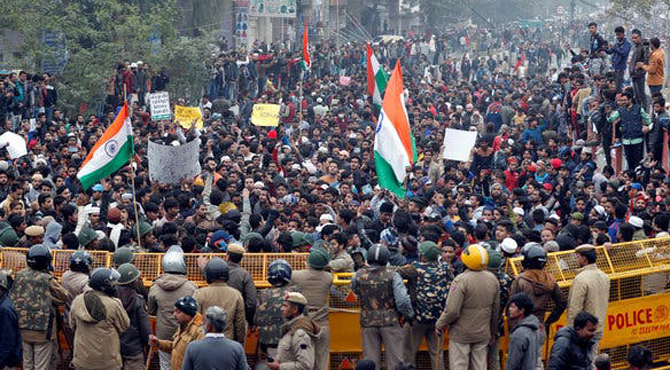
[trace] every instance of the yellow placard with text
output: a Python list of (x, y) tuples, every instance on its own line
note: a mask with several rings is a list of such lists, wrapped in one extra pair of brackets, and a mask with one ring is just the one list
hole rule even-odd
[(252, 123), (257, 126), (272, 126), (270, 127), (278, 126), (279, 123), (280, 105), (276, 104), (254, 104), (251, 119)]
[(202, 129), (203, 125), (203, 117), (199, 107), (190, 107), (175, 105), (174, 113), (175, 115), (175, 121), (179, 123), (183, 128), (188, 129), (192, 126), (194, 120), (196, 123), (196, 128)]

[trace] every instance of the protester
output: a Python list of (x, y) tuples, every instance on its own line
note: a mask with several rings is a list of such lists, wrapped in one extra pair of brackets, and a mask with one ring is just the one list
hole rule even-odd
[(510, 341), (505, 369), (510, 370), (516, 369), (521, 370), (533, 370), (537, 368), (538, 362), (538, 357), (541, 356), (540, 327), (538, 318), (533, 314), (534, 306), (532, 299), (527, 293), (518, 293), (510, 298), (508, 306), (508, 318), (512, 321), (516, 323), (510, 332)]
[(201, 370), (210, 369), (227, 370), (231, 369), (238, 370), (247, 370), (248, 368), (246, 357), (242, 345), (225, 337), (224, 332), (227, 320), (227, 316), (226, 311), (217, 306), (211, 306), (205, 311), (203, 329), (205, 334), (205, 338), (191, 342), (187, 347), (182, 366), (182, 370)]
[[(496, 274), (501, 313), (510, 287), (509, 278), (516, 275), (511, 291), (531, 294), (543, 334), (562, 308), (554, 279), (540, 265), (528, 266), (528, 243), (541, 243), (546, 251), (569, 251), (584, 243), (618, 251), (614, 243), (655, 238), (668, 233), (670, 178), (665, 167), (667, 115), (663, 91), (665, 32), (656, 20), (624, 27), (605, 13), (584, 16), (577, 11), (573, 22), (544, 18), (542, 27), (506, 23), (467, 25), (436, 24), (430, 36), (414, 31), (397, 40), (372, 42), (369, 64), (378, 66), (376, 77), (367, 80), (366, 44), (357, 41), (339, 42), (309, 28), (309, 69), (294, 40), (254, 41), (233, 49), (231, 40), (212, 43), (197, 69), (154, 58), (156, 66), (139, 61), (112, 60), (105, 101), (71, 102), (70, 72), (44, 74), (36, 70), (0, 72), (0, 134), (14, 133), (25, 141), (25, 155), (14, 157), (14, 144), (0, 142), (0, 247), (13, 257), (11, 247), (31, 247), (41, 241), (49, 250), (76, 249), (66, 273), (68, 251), (53, 266), (72, 300), (86, 292), (90, 270), (104, 262), (96, 251), (113, 252), (112, 267), (130, 262), (155, 277), (147, 297), (147, 313), (156, 316), (156, 336), (169, 341), (179, 327), (172, 314), (177, 299), (195, 294), (196, 286), (189, 279), (186, 254), (226, 253), (230, 291), (239, 291), (242, 299), (215, 296), (207, 303), (227, 310), (227, 338), (243, 342), (254, 321), (265, 327), (263, 343), (270, 354), (279, 341), (277, 297), (256, 292), (252, 282), (266, 266), (249, 264), (252, 253), (288, 253), (266, 261), (300, 252), (311, 253), (306, 267), (293, 265), (290, 290), (283, 281), (272, 294), (299, 289), (307, 301), (306, 314), (319, 325), (321, 335), (315, 338), (315, 369), (329, 364), (329, 304), (347, 307), (359, 304), (370, 313), (383, 292), (386, 324), (363, 319), (362, 332), (391, 332), (390, 363), (399, 364), (411, 331), (416, 335), (432, 326), (434, 303), (426, 290), (404, 295), (395, 275), (382, 280), (392, 288), (357, 295), (355, 304), (332, 288), (335, 274), (345, 272), (363, 276), (384, 269), (371, 251), (377, 243), (386, 247), (390, 264), (404, 272), (418, 266), (443, 266), (460, 282), (474, 273), (464, 264), (469, 244), (477, 243), (503, 256), (490, 262)], [(404, 112), (409, 130), (394, 153), (408, 159), (393, 175), (406, 177), (389, 187), (379, 153), (390, 146), (376, 143), (394, 114)], [(478, 335), (466, 336), (461, 329), (469, 315), (465, 304), (448, 314), (464, 313), (450, 325), (455, 345), (477, 346), (494, 336), (487, 351), (492, 370), (499, 364), (500, 316), (489, 327), (478, 322)], [(569, 322), (583, 309), (599, 318), (601, 333), (609, 290), (602, 286), (582, 304), (570, 299)], [(388, 78), (398, 67), (403, 77), (396, 106), (382, 108)], [(151, 94), (170, 92), (164, 110), (175, 113), (167, 119), (152, 119)], [(272, 127), (257, 125), (258, 104), (274, 104), (280, 115)], [(88, 176), (94, 155), (123, 154), (95, 178)], [(176, 105), (194, 108), (203, 118), (185, 123), (177, 114)], [(105, 134), (118, 115), (126, 133), (121, 142)], [(662, 292), (668, 277), (661, 274), (653, 285), (645, 277), (642, 292)], [(192, 90), (178, 84), (181, 76), (199, 71)], [(420, 246), (432, 253), (432, 241), (442, 253), (437, 260), (426, 261)], [(576, 276), (576, 288), (594, 285), (580, 276), (592, 270), (592, 263)], [(170, 354), (158, 349), (161, 370), (171, 369)], [(452, 130), (469, 138), (444, 145)], [(524, 272), (519, 275), (510, 259), (523, 256)], [(53, 342), (25, 337), (21, 340), (37, 347)], [(550, 296), (555, 306), (549, 319), (543, 320)], [(149, 49), (125, 50), (143, 60)], [(255, 317), (266, 302), (268, 317)], [(574, 266), (559, 258), (561, 272)], [(489, 288), (488, 273), (476, 286)], [(570, 297), (581, 296), (574, 285)]]
[(582, 311), (577, 314), (572, 324), (559, 329), (555, 336), (547, 366), (547, 370), (572, 369), (587, 370), (592, 369), (592, 364), (594, 359), (592, 348), (594, 344), (592, 340), (596, 334), (599, 322), (597, 317), (587, 312)]

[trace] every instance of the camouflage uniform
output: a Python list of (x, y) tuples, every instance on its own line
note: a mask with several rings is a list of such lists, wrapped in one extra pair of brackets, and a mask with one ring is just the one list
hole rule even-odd
[(286, 293), (293, 290), (287, 286), (277, 287), (259, 290), (256, 312), (254, 319), (255, 324), (258, 328), (259, 332), (259, 341), (261, 346), (261, 350), (271, 356), (276, 356), (277, 347), (282, 334), (281, 332), (284, 321), (281, 308)]
[(29, 267), (18, 272), (12, 289), (9, 293), (17, 312), (23, 345), (23, 369), (50, 369), (53, 360), (56, 331), (57, 327), (55, 318), (58, 313), (55, 306), (68, 301), (68, 293), (51, 273), (33, 270)]
[[(431, 363), (438, 357), (438, 370), (444, 370), (443, 345), (443, 337), (435, 336), (435, 324), (442, 312), (447, 298), (450, 283), (453, 278), (450, 268), (446, 263), (435, 261), (430, 262), (415, 262), (398, 270), (399, 274), (408, 281), (410, 294), (416, 313), (416, 319), (411, 326), (406, 325), (405, 361), (414, 364), (417, 352), (422, 340), (426, 337)], [(430, 368), (435, 369), (435, 363)]]
[(401, 313), (408, 318), (412, 318), (414, 314), (410, 301), (400, 275), (389, 267), (372, 266), (363, 268), (357, 271), (351, 282), (352, 291), (356, 294), (361, 303), (360, 322), (362, 337), (362, 348), (364, 357), (373, 360), (381, 367), (381, 346), (383, 341), (386, 357), (386, 369), (394, 369), (403, 360), (404, 332), (400, 324)]

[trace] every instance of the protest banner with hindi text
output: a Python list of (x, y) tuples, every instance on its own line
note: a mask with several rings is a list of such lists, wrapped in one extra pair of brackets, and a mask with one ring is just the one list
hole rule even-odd
[(259, 126), (272, 126), (270, 127), (278, 126), (279, 122), (280, 110), (280, 105), (276, 104), (254, 104), (252, 114), (251, 121), (254, 125)]

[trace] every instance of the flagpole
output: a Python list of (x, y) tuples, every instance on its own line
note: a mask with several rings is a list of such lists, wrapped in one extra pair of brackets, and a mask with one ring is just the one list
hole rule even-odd
[[(140, 249), (141, 247), (141, 239), (140, 230), (138, 209), (137, 205), (135, 183), (135, 170), (133, 166), (132, 160), (134, 155), (134, 149), (133, 150), (133, 157), (132, 155), (129, 163), (131, 171), (131, 182), (133, 201), (133, 205), (135, 217), (135, 225), (137, 240), (137, 244)], [(124, 105), (127, 105), (127, 98), (126, 85), (124, 82)], [(132, 117), (131, 108), (132, 107), (128, 106), (128, 116)], [(134, 148), (134, 144), (132, 141), (131, 144)], [(131, 123), (132, 119), (131, 117)]]

